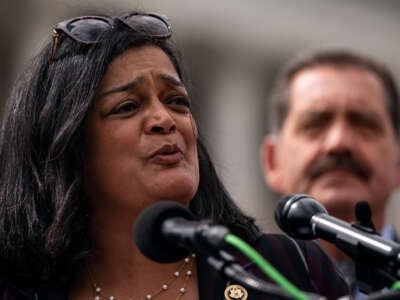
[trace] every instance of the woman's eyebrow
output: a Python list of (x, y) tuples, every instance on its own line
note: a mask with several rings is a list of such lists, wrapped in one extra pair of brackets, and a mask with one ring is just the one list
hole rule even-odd
[(165, 74), (161, 74), (157, 76), (159, 77), (158, 78), (162, 80), (167, 82), (169, 84), (178, 87), (185, 87), (183, 83), (172, 76)]
[[(144, 76), (140, 76), (129, 82), (120, 86), (115, 87), (102, 93), (97, 98), (101, 98), (106, 96), (110, 94), (122, 92), (133, 89), (134, 88), (144, 81), (145, 77)], [(172, 76), (165, 74), (161, 74), (157, 76), (160, 80), (164, 81), (173, 86), (180, 87), (185, 87), (184, 84)]]
[(106, 96), (110, 94), (122, 92), (132, 89), (139, 85), (142, 81), (143, 83), (144, 77), (142, 76), (140, 76), (129, 82), (120, 86), (115, 87), (110, 89), (110, 90), (104, 92), (99, 95), (98, 98), (101, 98)]

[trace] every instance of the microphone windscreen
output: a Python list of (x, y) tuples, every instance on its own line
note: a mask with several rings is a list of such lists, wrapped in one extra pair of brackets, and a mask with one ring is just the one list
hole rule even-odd
[(305, 194), (292, 194), (282, 197), (278, 203), (275, 212), (275, 220), (279, 227), (286, 233), (295, 238), (308, 239), (312, 239), (316, 237), (311, 226), (311, 220), (314, 215), (319, 214), (327, 214), (326, 209), (317, 201), (309, 195)]
[(287, 216), (288, 206), (290, 206), (288, 202), (292, 199), (294, 195), (293, 194), (282, 197), (279, 201), (276, 206), (275, 212), (274, 214), (275, 220), (277, 224), (282, 230), (286, 231), (286, 227), (287, 219), (286, 221)]
[(361, 202), (357, 202), (355, 206), (355, 213), (357, 220), (358, 220), (362, 222), (370, 222), (371, 220), (372, 215), (370, 206), (368, 202), (366, 201), (359, 201)]
[(170, 218), (180, 217), (189, 220), (193, 220), (194, 217), (190, 211), (183, 206), (173, 201), (160, 201), (145, 208), (138, 217), (134, 225), (133, 237), (138, 247), (144, 256), (159, 263), (169, 263), (178, 261), (186, 257), (190, 252), (190, 250), (170, 242), (164, 238), (162, 231), (162, 225), (164, 221)]

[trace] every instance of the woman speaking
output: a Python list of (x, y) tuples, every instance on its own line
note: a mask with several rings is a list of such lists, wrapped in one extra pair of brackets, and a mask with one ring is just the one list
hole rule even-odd
[[(58, 23), (54, 28), (52, 38), (32, 61), (17, 81), (8, 102), (3, 122), (0, 151), (0, 299), (116, 299), (223, 299), (227, 282), (208, 266), (203, 256), (194, 254), (178, 262), (160, 264), (142, 256), (132, 238), (132, 225), (143, 209), (154, 203), (165, 200), (175, 201), (187, 207), (199, 218), (212, 218), (251, 244), (291, 281), (300, 288), (334, 299), (347, 293), (347, 288), (324, 253), (313, 243), (295, 242), (283, 236), (262, 234), (254, 224), (252, 218), (245, 216), (233, 202), (223, 186), (199, 137), (196, 123), (191, 112), (192, 105), (178, 51), (171, 37), (171, 27), (167, 18), (157, 14), (132, 12), (119, 16), (82, 16)], [(258, 274), (255, 265), (243, 259), (245, 270)], [(249, 292), (249, 299), (272, 299), (253, 295)]]

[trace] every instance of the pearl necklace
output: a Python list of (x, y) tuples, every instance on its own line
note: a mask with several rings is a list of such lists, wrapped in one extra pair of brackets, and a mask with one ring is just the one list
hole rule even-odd
[[(192, 275), (192, 268), (195, 261), (195, 255), (193, 252), (189, 257), (185, 258), (181, 265), (179, 267), (177, 271), (173, 272), (171, 277), (166, 283), (162, 284), (159, 289), (151, 293), (147, 293), (144, 298), (146, 300), (150, 300), (155, 298), (164, 292), (168, 290), (173, 283), (180, 277), (184, 280), (183, 285), (178, 291), (178, 296), (177, 294), (176, 300), (180, 300), (187, 291), (186, 287), (187, 287), (188, 282)], [(94, 300), (99, 300), (103, 299), (116, 300), (114, 296), (107, 297), (103, 296), (101, 287), (96, 283), (89, 267), (87, 265), (87, 269), (93, 290)], [(129, 298), (128, 300), (133, 300), (133, 298)], [(185, 275), (181, 276), (183, 272)]]

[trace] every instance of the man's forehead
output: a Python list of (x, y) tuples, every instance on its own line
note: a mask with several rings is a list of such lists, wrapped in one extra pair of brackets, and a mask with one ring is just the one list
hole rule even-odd
[(384, 91), (380, 80), (372, 73), (365, 70), (353, 68), (340, 69), (336, 70), (331, 67), (316, 67), (301, 71), (293, 79), (290, 91), (290, 106), (300, 108), (309, 106), (316, 107), (325, 107), (341, 105), (371, 105), (376, 107), (380, 106), (384, 109)]

